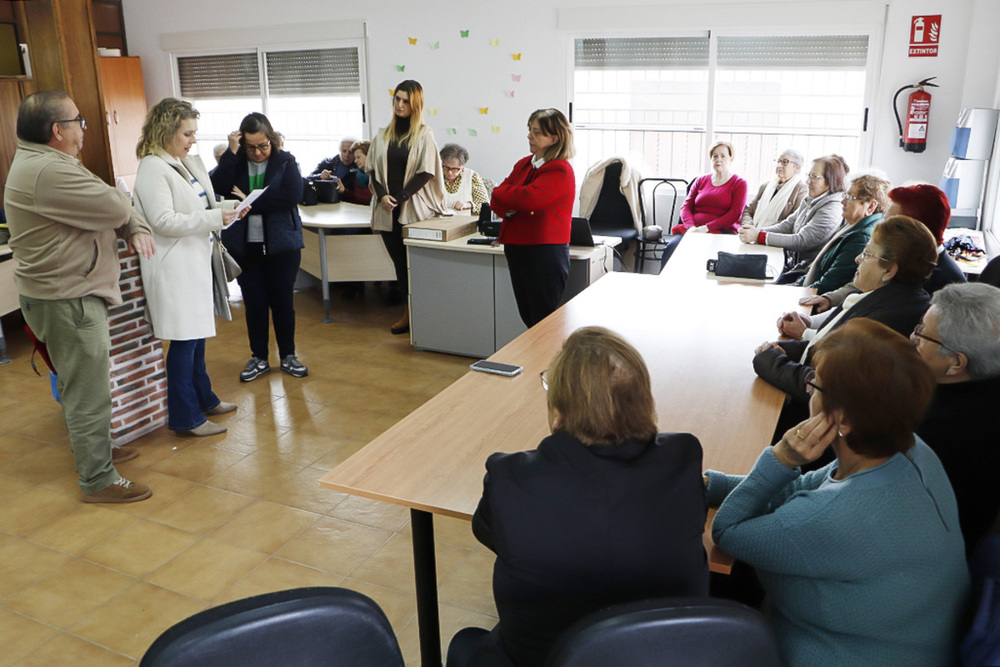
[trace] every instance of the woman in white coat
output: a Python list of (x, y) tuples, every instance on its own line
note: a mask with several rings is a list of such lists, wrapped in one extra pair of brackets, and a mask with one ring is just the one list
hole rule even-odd
[(168, 397), (168, 425), (171, 430), (198, 436), (216, 435), (225, 431), (226, 427), (207, 420), (206, 415), (218, 415), (236, 410), (236, 404), (221, 402), (212, 390), (205, 363), (205, 339), (215, 335), (211, 263), (211, 233), (232, 223), (237, 217), (235, 210), (220, 210), (208, 175), (200, 158), (188, 155), (196, 140), (198, 112), (187, 102), (167, 97), (154, 106), (147, 115), (137, 150), (140, 161), (134, 189), (136, 204), (152, 227), (157, 253), (149, 260), (141, 259), (141, 270), (147, 301), (147, 315), (157, 338), (170, 341), (166, 362)]

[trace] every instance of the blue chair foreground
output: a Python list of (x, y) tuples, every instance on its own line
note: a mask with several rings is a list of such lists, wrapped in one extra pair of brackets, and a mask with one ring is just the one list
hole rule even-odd
[(140, 662), (140, 667), (277, 667), (285, 665), (299, 667), (377, 665), (381, 667), (404, 667), (403, 658), (389, 621), (376, 603), (362, 594), (343, 588), (313, 587), (287, 590), (250, 597), (208, 609), (178, 623), (167, 630), (151, 645)]
[(727, 599), (700, 598), (666, 598), (616, 605), (590, 615), (571, 627), (561, 638), (549, 656), (546, 667), (662, 667), (668, 665), (727, 667), (780, 667), (781, 663), (775, 639), (763, 616), (753, 609)]

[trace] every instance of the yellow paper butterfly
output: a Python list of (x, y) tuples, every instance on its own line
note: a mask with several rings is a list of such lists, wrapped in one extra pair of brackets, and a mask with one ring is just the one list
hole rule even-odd
[(438, 108), (430, 108), (432, 109), (428, 109), (428, 113), (432, 116), (436, 116), (438, 113)]
[(490, 39), (490, 45), (495, 47), (500, 45), (500, 40), (498, 39)]
[(493, 133), (499, 133), (501, 128), (500, 126), (492, 125), (491, 128)]
[(520, 61), (521, 59), (521, 53), (513, 53), (515, 54), (511, 54), (514, 61)]
[(408, 40), (410, 45), (416, 45), (417, 43), (417, 38), (415, 38), (409, 37)]
[(481, 115), (485, 115), (489, 113), (489, 107), (479, 107), (479, 112)]

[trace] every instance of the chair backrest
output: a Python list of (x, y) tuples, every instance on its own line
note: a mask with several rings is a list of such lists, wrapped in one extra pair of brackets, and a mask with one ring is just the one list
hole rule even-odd
[(760, 613), (743, 605), (731, 601), (711, 598), (665, 598), (618, 605), (588, 616), (568, 630), (554, 648), (547, 662), (547, 667), (648, 667), (668, 665), (711, 665), (715, 667), (779, 667), (781, 662), (773, 634)]
[(256, 596), (211, 608), (178, 623), (163, 633), (151, 646), (143, 657), (139, 667), (272, 667), (276, 665), (293, 665), (297, 667), (375, 665), (390, 667), (404, 667), (402, 655), (388, 620), (375, 602), (362, 594), (343, 588), (317, 587), (294, 589)]
[[(643, 226), (662, 225), (665, 234), (669, 234), (673, 226), (680, 221), (680, 209), (692, 184), (682, 178), (656, 177), (642, 178), (638, 184), (640, 212)], [(644, 189), (644, 184), (653, 184), (651, 188)], [(661, 197), (658, 193), (660, 187), (664, 189)], [(658, 208), (658, 203), (663, 205)], [(647, 206), (647, 195), (649, 204)]]
[(978, 281), (998, 287), (1000, 287), (1000, 255), (990, 260), (979, 277)]
[(622, 192), (620, 183), (622, 172), (622, 164), (619, 160), (609, 164), (604, 171), (602, 186), (592, 213), (589, 219), (593, 233), (608, 235), (620, 236), (624, 238), (634, 238), (638, 234), (631, 209), (625, 196)]

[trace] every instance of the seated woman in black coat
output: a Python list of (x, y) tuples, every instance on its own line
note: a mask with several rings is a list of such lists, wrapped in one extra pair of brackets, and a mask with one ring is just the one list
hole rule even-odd
[(996, 481), (996, 472), (1000, 467), (1000, 433), (990, 415), (1000, 404), (1000, 289), (984, 283), (961, 283), (948, 285), (933, 294), (930, 308), (910, 336), (918, 352), (934, 373), (937, 385), (932, 402), (916, 432), (937, 454), (954, 488), (967, 555), (971, 557), (980, 541), (990, 530), (1000, 511), (1000, 485)]
[(779, 321), (779, 333), (794, 340), (763, 344), (756, 349), (753, 363), (756, 373), (764, 380), (787, 393), (804, 410), (809, 400), (805, 384), (813, 372), (810, 361), (813, 345), (824, 336), (854, 318), (867, 317), (886, 325), (905, 336), (911, 332), (929, 306), (929, 296), (921, 287), (936, 265), (937, 253), (935, 239), (924, 225), (909, 217), (898, 215), (888, 217), (874, 227), (870, 241), (854, 261), (859, 265), (852, 282), (857, 291), (845, 299), (842, 305), (820, 316), (811, 317), (788, 312)]
[(471, 627), (457, 634), (449, 648), (448, 667), (497, 665), (525, 667), (542, 665), (556, 640), (571, 624), (590, 613), (611, 604), (656, 597), (707, 595), (708, 571), (702, 536), (706, 516), (700, 443), (692, 434), (657, 434), (657, 417), (648, 370), (639, 353), (619, 336), (601, 327), (588, 327), (574, 331), (541, 379), (547, 391), (548, 419), (552, 433), (533, 451), (492, 455), (487, 462), (483, 496), (472, 521), (477, 539), (497, 554), (492, 585), (500, 622), (491, 632)]

